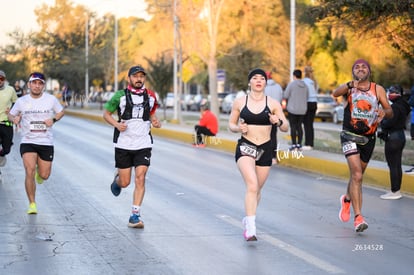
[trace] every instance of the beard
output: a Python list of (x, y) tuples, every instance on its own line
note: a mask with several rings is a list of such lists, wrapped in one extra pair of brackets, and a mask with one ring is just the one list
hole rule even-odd
[(144, 83), (140, 81), (136, 81), (138, 82), (132, 83), (132, 87), (135, 89), (141, 89), (143, 87)]
[(356, 75), (353, 73), (353, 79), (359, 81), (364, 81), (369, 79), (370, 75), (370, 73), (369, 73), (365, 76), (361, 78), (360, 78)]

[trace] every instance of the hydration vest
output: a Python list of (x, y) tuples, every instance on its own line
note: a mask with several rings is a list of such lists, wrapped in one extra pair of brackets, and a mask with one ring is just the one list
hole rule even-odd
[[(148, 92), (145, 88), (143, 94), (138, 94), (138, 96), (143, 96), (143, 101), (139, 104), (142, 106), (137, 106), (137, 104), (135, 104), (135, 108), (142, 108), (142, 112), (140, 111), (138, 115), (140, 116), (138, 117), (133, 117), (133, 113), (134, 103), (133, 103), (131, 91), (127, 89), (124, 90), (126, 103), (125, 106), (124, 110), (121, 114), (121, 109), (118, 105), (117, 114), (118, 112), (118, 123), (122, 120), (129, 120), (135, 118), (142, 118), (143, 121), (149, 121), (150, 115), (150, 105)], [(113, 142), (116, 143), (120, 134), (120, 131), (115, 127), (114, 126)]]

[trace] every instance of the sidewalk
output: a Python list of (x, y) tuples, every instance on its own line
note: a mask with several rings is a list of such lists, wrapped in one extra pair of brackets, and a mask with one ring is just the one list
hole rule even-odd
[[(334, 177), (342, 179), (346, 182), (349, 177), (349, 173), (345, 158), (342, 154), (337, 154), (315, 150), (296, 152), (288, 152), (289, 133), (279, 133), (278, 138), (279, 148), (278, 153), (278, 157), (280, 161), (278, 165), (294, 168), (321, 174), (321, 175)], [(389, 171), (386, 162), (381, 161), (371, 160), (364, 175), (364, 184), (369, 184), (389, 191), (390, 187), (389, 178)], [(181, 141), (189, 144), (193, 143), (193, 136), (194, 132), (192, 126), (163, 122), (161, 129), (152, 129), (153, 134), (167, 138)], [(220, 131), (216, 137), (211, 138), (206, 142), (207, 148), (215, 149), (233, 153), (239, 135), (228, 131)], [(101, 122), (104, 122), (102, 115), (104, 110), (100, 110), (99, 105), (91, 104), (82, 108), (79, 106), (71, 106), (65, 109), (66, 115), (76, 116)], [(410, 175), (404, 174), (401, 191), (407, 193), (414, 194), (414, 175)], [(409, 166), (402, 166), (403, 171), (409, 169)]]

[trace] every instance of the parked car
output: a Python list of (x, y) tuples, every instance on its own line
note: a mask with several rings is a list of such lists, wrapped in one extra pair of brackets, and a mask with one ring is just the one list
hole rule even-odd
[(223, 93), (218, 93), (218, 104), (220, 112), (222, 112), (221, 106), (222, 108), (222, 103), (224, 99), (229, 93), (227, 92), (221, 92)]
[(344, 113), (344, 106), (343, 104), (339, 104), (335, 107), (332, 120), (335, 124), (339, 123), (343, 121)]
[(164, 106), (167, 108), (174, 108), (174, 93), (168, 93), (164, 100)]
[(329, 120), (333, 120), (335, 115), (337, 118), (337, 111), (335, 109), (338, 105), (337, 103), (332, 96), (328, 95), (318, 95), (317, 98), (317, 108), (315, 116), (315, 118), (321, 118), (323, 122), (324, 121)]
[(232, 105), (234, 100), (235, 100), (236, 96), (235, 92), (230, 94), (226, 95), (223, 99), (220, 106), (220, 111), (227, 114), (231, 112)]
[(235, 99), (245, 95), (247, 94), (243, 91), (240, 91), (236, 93), (231, 93), (225, 96), (220, 106), (220, 109), (222, 113), (226, 113), (227, 114), (231, 112), (232, 106)]

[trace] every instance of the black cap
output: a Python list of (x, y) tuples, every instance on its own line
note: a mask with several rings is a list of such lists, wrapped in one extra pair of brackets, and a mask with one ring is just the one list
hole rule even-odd
[(262, 75), (265, 79), (267, 82), (267, 76), (265, 71), (259, 68), (258, 68), (251, 70), (248, 75), (248, 81), (250, 81), (250, 80), (254, 75), (258, 74)]
[(403, 94), (403, 90), (401, 86), (397, 84), (398, 85), (395, 85), (391, 86), (388, 90), (389, 93), (394, 93), (402, 95)]
[(145, 76), (146, 74), (146, 73), (144, 69), (143, 67), (142, 69), (142, 67), (138, 65), (139, 66), (134, 66), (129, 69), (128, 76), (130, 76), (139, 72), (142, 72)]

